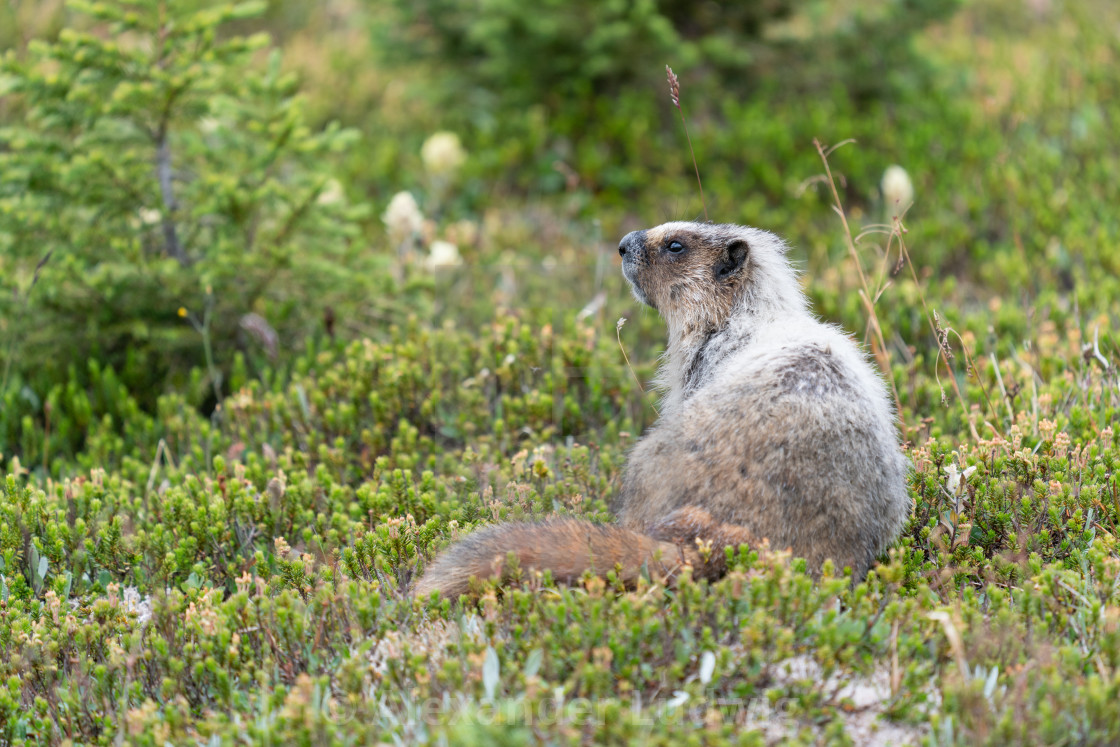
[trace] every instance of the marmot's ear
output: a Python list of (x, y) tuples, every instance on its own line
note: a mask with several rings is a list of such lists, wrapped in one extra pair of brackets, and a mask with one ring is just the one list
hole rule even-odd
[(725, 279), (736, 273), (742, 266), (746, 259), (749, 247), (746, 241), (742, 239), (734, 239), (726, 246), (725, 254), (716, 268), (716, 273), (717, 279)]

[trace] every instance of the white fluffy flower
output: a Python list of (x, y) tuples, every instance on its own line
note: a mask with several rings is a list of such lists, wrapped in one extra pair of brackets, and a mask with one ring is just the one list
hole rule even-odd
[(461, 264), (461, 259), (458, 248), (455, 244), (441, 240), (437, 240), (431, 243), (429, 256), (426, 261), (428, 267), (432, 269), (455, 266)]
[(150, 596), (141, 597), (136, 587), (126, 587), (123, 591), (122, 598), (126, 611), (137, 615), (137, 621), (141, 626), (146, 625), (152, 615), (151, 603)]
[(881, 190), (887, 210), (898, 211), (908, 207), (914, 200), (914, 189), (912, 181), (904, 168), (898, 165), (891, 165), (885, 170), (881, 182)]
[(424, 143), (421, 149), (421, 155), (424, 165), (428, 172), (434, 175), (446, 175), (454, 172), (462, 165), (466, 157), (458, 136), (453, 132), (441, 131), (430, 136)]
[(388, 230), (391, 239), (395, 242), (400, 243), (413, 236), (421, 230), (423, 223), (423, 216), (414, 197), (408, 191), (402, 191), (393, 196), (382, 218)]
[(319, 194), (316, 202), (321, 205), (329, 205), (342, 203), (345, 199), (345, 192), (341, 184), (336, 179), (330, 179)]
[(956, 496), (960, 488), (962, 481), (962, 477), (966, 481), (971, 474), (976, 471), (976, 466), (971, 466), (962, 471), (959, 468), (956, 464), (951, 464), (945, 469), (946, 475), (946, 481), (945, 486), (948, 493), (952, 496)]

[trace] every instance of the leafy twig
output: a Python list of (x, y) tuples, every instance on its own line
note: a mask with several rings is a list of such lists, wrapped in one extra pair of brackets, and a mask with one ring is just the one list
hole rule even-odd
[[(19, 324), (17, 323), (12, 325), (2, 380), (0, 380), (0, 395), (6, 393), (13, 361), (15, 356), (16, 340)], [(32, 280), (24, 294), (22, 304), (18, 313), (18, 321), (22, 321), (30, 300), (31, 293), (39, 281), (41, 272), (49, 261), (53, 253), (51, 248), (36, 265)]]

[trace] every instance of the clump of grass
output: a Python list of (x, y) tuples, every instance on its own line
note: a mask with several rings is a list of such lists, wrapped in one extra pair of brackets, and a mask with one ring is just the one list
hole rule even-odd
[[(872, 337), (872, 351), (890, 385), (898, 413), (903, 413), (903, 405), (892, 371), (892, 355), (885, 338), (876, 305), (890, 283), (890, 276), (898, 274), (904, 264), (908, 267), (927, 322), (936, 341), (937, 351), (933, 373), (941, 393), (942, 404), (948, 404), (937, 366), (943, 363), (949, 374), (949, 381), (968, 420), (970, 411), (968, 400), (958, 385), (952, 366), (953, 354), (949, 340), (951, 334), (957, 338), (967, 362), (967, 375), (974, 378), (979, 384), (989, 411), (993, 417), (999, 417), (988, 394), (987, 388), (963, 339), (955, 330), (944, 325), (938, 312), (930, 308), (923, 285), (919, 279), (905, 242), (906, 229), (902, 221), (904, 213), (893, 216), (890, 225), (878, 224), (866, 227), (858, 235), (854, 235), (836, 185), (836, 181), (829, 163), (829, 158), (837, 149), (854, 141), (846, 140), (826, 148), (818, 139), (814, 139), (814, 145), (825, 171), (823, 180), (828, 186), (832, 202), (831, 208), (841, 220), (848, 255), (856, 271), (860, 283), (859, 296), (867, 317), (867, 331)], [(863, 267), (863, 260), (857, 247), (863, 237), (878, 233), (887, 233), (887, 239), (880, 268), (873, 287)], [(897, 245), (898, 261), (888, 275), (888, 262), (893, 245)], [(971, 434), (978, 441), (979, 435), (970, 420)], [(910, 432), (912, 427), (903, 422), (904, 431)]]

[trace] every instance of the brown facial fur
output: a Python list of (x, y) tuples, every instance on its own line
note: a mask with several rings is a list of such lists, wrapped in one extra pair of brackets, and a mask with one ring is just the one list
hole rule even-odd
[[(640, 292), (642, 300), (661, 312), (668, 319), (673, 318), (694, 332), (720, 325), (730, 314), (743, 285), (750, 282), (750, 254), (748, 242), (731, 231), (720, 231), (718, 226), (706, 232), (658, 227), (642, 232), (641, 240), (632, 241), (633, 249), (623, 257), (624, 274)], [(680, 250), (673, 251), (674, 244), (680, 245)]]

